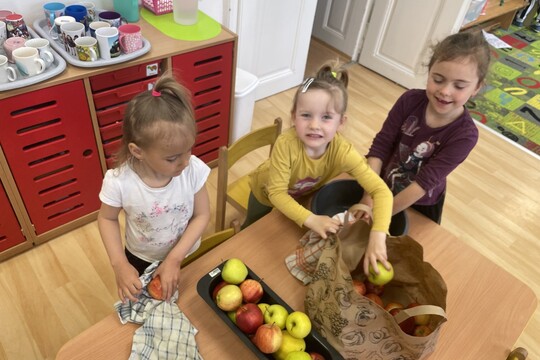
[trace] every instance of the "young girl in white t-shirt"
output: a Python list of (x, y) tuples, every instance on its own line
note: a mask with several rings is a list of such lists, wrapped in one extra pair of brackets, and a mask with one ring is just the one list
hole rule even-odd
[[(99, 195), (102, 205), (98, 215), (99, 230), (115, 274), (120, 299), (136, 301), (142, 286), (138, 276), (154, 261), (161, 261), (153, 276), (160, 275), (164, 299), (169, 300), (178, 286), (181, 262), (199, 247), (200, 239), (210, 219), (209, 199), (205, 184), (210, 171), (209, 166), (190, 153), (196, 139), (196, 127), (189, 92), (171, 76), (163, 76), (156, 83), (153, 89), (139, 94), (129, 102), (124, 116), (122, 145), (116, 156), (117, 167), (106, 172), (101, 191)], [(125, 250), (122, 243), (119, 220), (121, 209), (125, 214)]]

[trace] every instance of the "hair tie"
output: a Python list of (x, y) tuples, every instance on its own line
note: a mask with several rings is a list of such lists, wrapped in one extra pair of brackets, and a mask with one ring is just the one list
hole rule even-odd
[(160, 97), (161, 96), (161, 92), (154, 89), (152, 89), (152, 96), (156, 97)]
[(305, 80), (302, 84), (302, 88), (301, 92), (304, 93), (308, 90), (309, 87), (315, 79), (316, 78), (311, 77), (306, 79)]

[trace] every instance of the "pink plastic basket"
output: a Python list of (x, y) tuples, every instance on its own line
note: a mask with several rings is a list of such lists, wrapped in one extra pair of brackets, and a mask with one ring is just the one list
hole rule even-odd
[(156, 15), (160, 15), (172, 12), (173, 10), (173, 1), (171, 0), (143, 0), (143, 6), (151, 11)]

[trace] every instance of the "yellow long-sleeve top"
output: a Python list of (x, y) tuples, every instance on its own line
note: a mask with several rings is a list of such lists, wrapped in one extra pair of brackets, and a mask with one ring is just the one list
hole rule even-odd
[(373, 221), (372, 230), (388, 233), (393, 203), (393, 195), (385, 183), (369, 166), (365, 158), (358, 153), (351, 143), (338, 133), (330, 143), (324, 155), (318, 159), (311, 159), (305, 152), (303, 143), (297, 136), (295, 129), (291, 128), (279, 136), (273, 148), (271, 157), (250, 174), (250, 184), (252, 192), (259, 202), (266, 205), (275, 207), (301, 227), (312, 213), (298, 203), (296, 199), (309, 194), (317, 190), (330, 180), (343, 173), (347, 173), (356, 179), (363, 189), (369, 193), (373, 199)]

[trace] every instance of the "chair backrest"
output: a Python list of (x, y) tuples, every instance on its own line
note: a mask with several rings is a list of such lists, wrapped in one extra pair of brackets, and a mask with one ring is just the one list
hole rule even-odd
[(231, 237), (240, 231), (240, 225), (237, 219), (231, 222), (231, 227), (208, 236), (201, 240), (201, 244), (199, 248), (193, 253), (183, 260), (182, 267), (184, 267), (215, 247)]
[[(247, 134), (240, 138), (228, 147), (223, 146), (219, 149), (218, 168), (217, 190), (216, 213), (216, 231), (223, 230), (225, 219), (225, 211), (227, 199), (228, 177), (229, 169), (239, 160), (246, 155), (262, 147), (270, 145), (270, 153), (274, 144), (282, 129), (282, 122), (281, 118), (276, 118), (273, 124), (269, 126), (261, 128)], [(237, 207), (238, 204), (232, 204)]]

